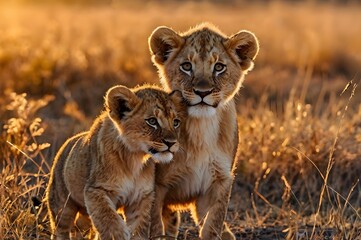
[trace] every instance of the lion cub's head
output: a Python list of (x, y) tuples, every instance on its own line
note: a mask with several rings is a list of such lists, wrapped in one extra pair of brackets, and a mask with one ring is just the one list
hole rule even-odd
[(123, 86), (116, 86), (108, 90), (105, 98), (105, 103), (108, 115), (118, 130), (122, 141), (131, 151), (140, 151), (150, 155), (156, 160), (160, 162), (168, 162), (173, 159), (173, 155), (179, 148), (178, 138), (182, 116), (182, 98), (180, 92), (175, 92), (168, 94), (156, 87), (141, 87), (131, 90)]
[(197, 116), (212, 116), (216, 111), (217, 107), (226, 105), (228, 101), (232, 99), (241, 86), (245, 74), (252, 69), (254, 60), (258, 52), (259, 47), (258, 42), (254, 34), (248, 31), (241, 31), (229, 37), (224, 35), (216, 28), (209, 24), (203, 24), (185, 33), (179, 34), (167, 27), (157, 27), (149, 38), (149, 44), (153, 61), (158, 68), (161, 76), (163, 86), (169, 90), (180, 90), (188, 105), (188, 111), (190, 115)]

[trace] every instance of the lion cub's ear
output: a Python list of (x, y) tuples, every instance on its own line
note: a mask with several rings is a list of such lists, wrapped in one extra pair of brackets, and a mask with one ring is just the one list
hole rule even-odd
[(259, 44), (257, 39), (255, 35), (249, 31), (243, 30), (234, 35), (230, 37), (225, 41), (224, 45), (229, 52), (235, 54), (237, 57), (242, 70), (246, 72), (253, 69), (253, 61), (255, 58), (258, 52), (259, 48)]
[(131, 112), (140, 101), (140, 99), (128, 88), (124, 86), (119, 85), (109, 89), (106, 95), (105, 100), (105, 105), (109, 115), (112, 119), (117, 120), (121, 120), (125, 117), (128, 112)]
[(151, 35), (148, 40), (150, 51), (151, 51), (152, 59), (154, 63), (163, 65), (167, 59), (169, 59), (170, 55), (182, 46), (184, 42), (184, 39), (174, 31), (171, 29), (167, 27), (163, 26), (156, 28)]

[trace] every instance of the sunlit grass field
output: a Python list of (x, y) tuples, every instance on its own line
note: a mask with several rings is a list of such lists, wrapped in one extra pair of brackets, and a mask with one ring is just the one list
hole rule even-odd
[[(237, 98), (240, 142), (237, 175), (233, 189), (227, 219), (238, 239), (361, 239), (361, 128), (360, 81), (361, 59), (361, 5), (352, 5), (264, 3), (250, 4), (234, 2), (230, 5), (202, 2), (164, 2), (128, 3), (120, 1), (105, 5), (4, 5), (0, 6), (0, 239), (50, 239), (49, 224), (45, 207), (39, 200), (43, 199), (52, 161), (60, 145), (69, 137), (88, 128), (103, 107), (103, 97), (107, 89), (117, 83), (131, 87), (145, 82), (159, 84), (157, 72), (150, 60), (147, 39), (153, 29), (160, 25), (167, 25), (181, 32), (203, 21), (212, 22), (228, 35), (244, 29), (254, 32), (259, 39), (261, 48), (253, 71), (249, 73)], [(196, 227), (184, 216), (180, 239), (194, 239)]]

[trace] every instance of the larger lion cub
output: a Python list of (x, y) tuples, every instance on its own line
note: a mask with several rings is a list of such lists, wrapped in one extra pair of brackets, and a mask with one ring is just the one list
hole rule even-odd
[[(106, 109), (96, 120), (89, 131), (77, 135), (69, 139), (61, 148), (55, 158), (47, 191), (48, 205), (53, 236), (57, 239), (68, 239), (77, 213), (89, 214), (92, 221), (101, 239), (147, 239), (149, 234), (150, 212), (154, 197), (154, 163), (150, 158), (163, 163), (169, 163), (179, 147), (178, 138), (181, 115), (181, 98), (176, 92), (170, 95), (156, 88), (139, 88), (132, 91), (124, 86), (115, 86), (108, 91), (105, 98)], [(116, 212), (118, 208), (123, 208), (126, 221)]]
[(149, 38), (149, 43), (153, 61), (159, 70), (162, 84), (166, 90), (180, 90), (188, 106), (188, 117), (182, 127), (181, 146), (185, 150), (174, 155), (174, 159), (170, 164), (156, 166), (156, 194), (152, 217), (151, 236), (155, 237), (164, 234), (177, 236), (179, 221), (179, 217), (176, 211), (191, 209), (194, 220), (201, 225), (200, 238), (205, 240), (220, 239), (235, 239), (231, 232), (222, 235), (223, 223), (225, 219), (232, 184), (238, 141), (237, 118), (234, 97), (241, 87), (245, 74), (251, 69), (258, 50), (258, 42), (254, 34), (248, 31), (241, 31), (231, 36), (226, 36), (213, 26), (209, 24), (203, 24), (187, 32), (179, 34), (167, 27), (158, 27)]

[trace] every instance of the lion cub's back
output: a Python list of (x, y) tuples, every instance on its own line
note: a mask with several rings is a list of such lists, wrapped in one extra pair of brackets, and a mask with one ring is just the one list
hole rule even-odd
[(71, 147), (71, 151), (68, 156), (65, 162), (63, 174), (64, 174), (64, 181), (66, 186), (68, 190), (71, 194), (72, 199), (80, 205), (83, 205), (84, 201), (84, 190), (86, 181), (89, 175), (92, 160), (90, 158), (90, 145), (88, 139), (88, 131), (77, 135), (73, 138), (77, 139)]
[[(86, 161), (74, 161), (77, 160), (86, 160), (83, 158), (79, 158), (74, 155), (85, 155), (85, 151), (80, 149), (85, 146), (79, 147), (80, 145), (84, 145), (85, 139), (89, 132), (84, 132), (76, 135), (68, 139), (62, 146), (59, 150), (54, 160), (53, 166), (51, 171), (52, 179), (50, 179), (55, 188), (58, 193), (60, 191), (67, 195), (71, 192), (73, 197), (74, 190), (75, 190), (73, 185), (84, 185), (86, 181), (79, 181), (82, 179), (84, 180), (86, 177), (86, 168), (84, 168)], [(81, 196), (84, 191), (81, 190)], [(72, 185), (71, 189), (68, 188)]]

